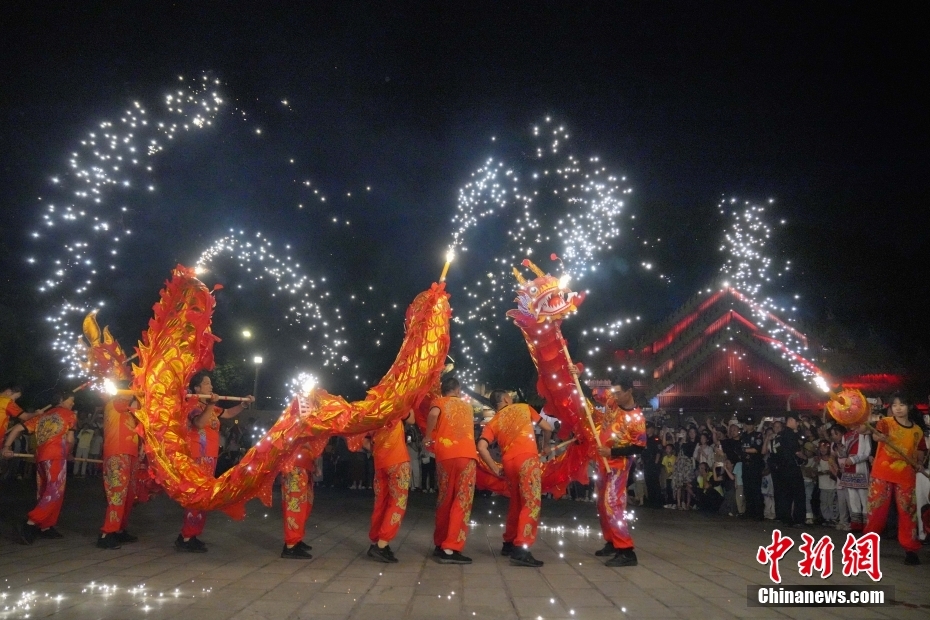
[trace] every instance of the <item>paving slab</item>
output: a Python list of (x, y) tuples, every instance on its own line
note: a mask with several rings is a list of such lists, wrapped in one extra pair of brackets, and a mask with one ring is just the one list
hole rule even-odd
[[(474, 523), (465, 551), (475, 562), (468, 566), (439, 565), (431, 558), (435, 495), (411, 493), (408, 512), (398, 538), (390, 544), (401, 562), (381, 565), (366, 556), (372, 492), (318, 487), (306, 537), (314, 558), (308, 561), (280, 559), (282, 528), (279, 501), (269, 508), (256, 501), (248, 504), (246, 519), (237, 522), (220, 513), (210, 513), (203, 538), (210, 550), (203, 554), (182, 553), (172, 547), (183, 517), (180, 507), (163, 495), (135, 508), (130, 529), (141, 540), (110, 552), (94, 547), (105, 505), (100, 479), (70, 480), (59, 527), (65, 538), (21, 546), (16, 541), (16, 531), (34, 501), (34, 482), (0, 480), (0, 618), (108, 619), (265, 620), (401, 618), (496, 618), (508, 620), (632, 618), (847, 618), (927, 618), (930, 614), (930, 556), (922, 551), (923, 566), (905, 567), (901, 550), (893, 539), (882, 540), (882, 585), (896, 585), (898, 604), (892, 607), (828, 608), (749, 607), (746, 600), (746, 586), (770, 584), (767, 567), (755, 561), (758, 548), (771, 542), (772, 524), (687, 512), (637, 508), (634, 529), (639, 566), (611, 569), (592, 553), (603, 545), (593, 503), (544, 499), (539, 538), (532, 553), (546, 563), (540, 570), (512, 566), (499, 553), (506, 500), (498, 497), (476, 497)], [(867, 576), (842, 577), (839, 551), (834, 552), (834, 575), (825, 580), (798, 575), (796, 547), (780, 564), (785, 585), (873, 585)], [(837, 531), (810, 527), (813, 536), (830, 535), (839, 550), (846, 537)], [(798, 530), (786, 532), (799, 540)]]

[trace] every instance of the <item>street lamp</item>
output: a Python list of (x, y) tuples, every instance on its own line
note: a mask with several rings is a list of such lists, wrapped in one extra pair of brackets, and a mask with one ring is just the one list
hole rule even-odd
[(250, 339), (252, 336), (251, 330), (246, 329), (241, 332), (242, 336), (246, 339)]
[(263, 361), (262, 356), (255, 355), (253, 359), (255, 366), (255, 375), (253, 389), (253, 394), (256, 404), (258, 401), (258, 387), (259, 373), (260, 367)]

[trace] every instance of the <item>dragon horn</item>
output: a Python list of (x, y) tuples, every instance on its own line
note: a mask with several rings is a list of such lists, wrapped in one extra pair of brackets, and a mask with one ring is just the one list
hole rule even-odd
[(525, 284), (526, 280), (524, 276), (515, 268), (517, 267), (513, 267), (512, 270), (515, 277), (519, 284)]
[(101, 343), (101, 331), (96, 319), (97, 311), (95, 310), (87, 314), (83, 321), (82, 327), (83, 333), (89, 344), (89, 346), (94, 346)]
[(527, 267), (533, 271), (538, 277), (544, 277), (546, 274), (537, 266), (528, 259), (524, 259), (522, 263), (525, 267)]

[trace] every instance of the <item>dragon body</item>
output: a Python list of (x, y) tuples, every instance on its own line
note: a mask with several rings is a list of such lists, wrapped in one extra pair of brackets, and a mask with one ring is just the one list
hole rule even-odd
[(293, 399), (266, 435), (231, 469), (218, 478), (201, 469), (190, 455), (186, 439), (187, 415), (197, 401), (187, 395), (188, 382), (197, 371), (213, 369), (213, 344), (218, 340), (210, 328), (215, 298), (195, 276), (191, 269), (178, 265), (163, 290), (138, 352), (139, 364), (133, 368), (133, 389), (141, 404), (137, 414), (152, 475), (168, 495), (185, 507), (203, 510), (220, 509), (237, 518), (244, 516), (244, 503), (260, 495), (301, 446), (316, 447), (334, 434), (350, 435), (370, 431), (402, 416), (418, 405), (439, 379), (448, 350), (450, 309), (444, 284), (436, 284), (416, 297), (406, 312), (406, 335), (396, 359), (383, 379), (369, 390), (365, 400), (350, 403), (319, 388)]

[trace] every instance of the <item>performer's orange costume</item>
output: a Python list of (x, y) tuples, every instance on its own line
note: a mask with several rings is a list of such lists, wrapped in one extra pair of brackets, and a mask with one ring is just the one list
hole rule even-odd
[[(194, 419), (202, 414), (208, 405), (198, 403), (191, 411), (188, 417), (188, 441), (193, 459), (202, 472), (210, 476), (214, 475), (216, 464), (219, 453), (219, 435), (220, 425), (219, 418), (224, 410), (213, 405), (211, 417), (203, 428), (199, 428), (194, 424)], [(206, 511), (189, 508), (185, 512), (181, 535), (185, 539), (199, 536), (204, 530), (206, 519)]]
[(75, 414), (69, 409), (62, 407), (55, 407), (24, 422), (26, 430), (36, 435), (37, 443), (37, 490), (38, 504), (28, 515), (28, 520), (43, 530), (54, 526), (57, 522), (63, 501), (66, 484), (67, 468), (67, 461), (71, 448), (68, 436), (77, 423)]
[(475, 445), (473, 416), (471, 408), (459, 398), (450, 396), (437, 399), (430, 405), (440, 410), (432, 440), (435, 457), (439, 487), (434, 535), (434, 545), (444, 550), (462, 551), (465, 545), (472, 506), (476, 477), (477, 451)]
[(102, 531), (105, 534), (124, 532), (135, 501), (137, 483), (136, 476), (138, 467), (139, 437), (136, 431), (137, 422), (130, 410), (131, 399), (118, 396), (106, 403), (104, 414), (103, 479), (108, 505)]
[[(625, 516), (627, 500), (627, 486), (631, 460), (627, 455), (607, 459), (606, 470), (603, 457), (598, 459), (597, 504), (599, 519), (605, 541), (611, 544), (615, 550), (633, 549), (634, 545)], [(608, 392), (604, 399), (605, 413), (595, 415), (602, 446), (611, 448), (613, 453), (625, 450), (635, 451), (646, 446), (645, 419), (639, 407), (627, 412), (618, 406), (612, 394)]]
[(483, 430), (481, 437), (490, 444), (496, 440), (502, 452), (503, 469), (509, 488), (509, 506), (503, 539), (505, 543), (529, 547), (535, 542), (541, 505), (541, 465), (538, 455), (534, 429), (534, 424), (540, 420), (539, 414), (530, 406), (522, 403), (510, 405), (499, 410)]
[[(898, 539), (901, 546), (908, 552), (916, 552), (922, 547), (917, 535), (916, 490), (916, 471), (896, 452), (888, 448), (884, 442), (879, 442), (871, 473), (871, 479), (868, 497), (868, 519), (863, 531), (867, 533), (874, 532), (880, 534), (884, 529), (890, 507), (894, 498), (898, 513)], [(927, 450), (921, 428), (913, 423), (910, 428), (902, 426), (892, 417), (884, 417), (876, 425), (876, 429), (902, 450), (913, 460), (917, 452)]]
[(411, 475), (409, 456), (406, 446), (404, 425), (399, 419), (374, 432), (371, 436), (375, 469), (374, 480), (374, 492), (375, 498), (369, 538), (373, 544), (382, 541), (389, 542), (395, 538), (399, 530), (406, 511)]
[(22, 414), (23, 410), (11, 398), (4, 396), (0, 396), (0, 441), (1, 443), (6, 434), (9, 422), (11, 418), (17, 418)]
[(322, 452), (326, 444), (325, 440), (310, 443), (301, 447), (294, 456), (292, 460), (282, 468), (282, 507), (285, 545), (291, 547), (302, 542), (305, 534), (305, 524), (313, 508), (314, 496), (312, 477), (315, 467), (315, 462)]

